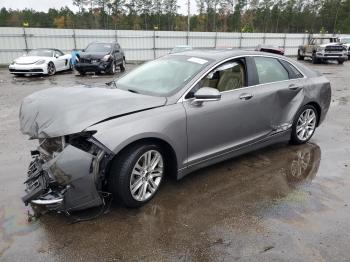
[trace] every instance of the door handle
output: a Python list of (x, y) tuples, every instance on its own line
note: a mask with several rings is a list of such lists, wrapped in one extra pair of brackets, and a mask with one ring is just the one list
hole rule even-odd
[(244, 100), (248, 100), (252, 98), (253, 96), (253, 95), (248, 93), (244, 93), (240, 95), (239, 98), (239, 99)]
[(291, 84), (291, 86), (290, 84), (288, 88), (291, 90), (299, 90), (300, 88), (300, 86), (293, 84)]

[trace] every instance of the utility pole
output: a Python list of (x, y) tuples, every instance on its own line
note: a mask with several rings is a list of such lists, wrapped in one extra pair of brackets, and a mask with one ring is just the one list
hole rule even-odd
[(188, 27), (187, 30), (189, 34), (190, 31), (190, 0), (188, 0)]
[(188, 0), (188, 19), (187, 24), (188, 22), (187, 29), (187, 45), (189, 45), (189, 41), (190, 27), (190, 6), (191, 8), (190, 4), (190, 0)]

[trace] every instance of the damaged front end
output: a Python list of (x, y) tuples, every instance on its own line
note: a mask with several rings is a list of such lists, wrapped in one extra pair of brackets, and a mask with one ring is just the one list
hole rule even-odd
[(105, 181), (107, 164), (113, 156), (113, 152), (110, 151), (101, 144), (92, 136), (94, 132), (84, 132), (76, 134), (63, 136), (59, 137), (39, 139), (39, 146), (36, 150), (31, 152), (32, 158), (28, 171), (28, 176), (25, 182), (26, 186), (26, 195), (21, 198), (26, 205), (31, 204), (44, 207), (51, 210), (68, 213), (72, 211), (76, 211), (99, 206), (104, 204), (104, 195), (103, 190)]

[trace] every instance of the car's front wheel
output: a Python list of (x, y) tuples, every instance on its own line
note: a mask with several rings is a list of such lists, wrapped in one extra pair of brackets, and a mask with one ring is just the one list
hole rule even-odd
[(301, 144), (305, 143), (310, 140), (316, 130), (318, 118), (318, 113), (314, 106), (310, 105), (306, 105), (299, 110), (294, 120), (292, 128), (291, 143), (294, 144)]
[(345, 60), (343, 59), (338, 59), (337, 62), (338, 60), (338, 64), (343, 64)]
[(108, 72), (109, 74), (114, 75), (116, 71), (116, 66), (114, 61), (112, 61)]
[(121, 73), (122, 71), (123, 73), (126, 69), (126, 63), (125, 58), (123, 58), (122, 63), (120, 66)]
[(297, 60), (304, 60), (304, 56), (301, 55), (301, 53), (300, 49), (298, 49)]
[(48, 75), (54, 75), (56, 73), (56, 69), (54, 64), (53, 62), (49, 62), (47, 67), (47, 71)]
[(120, 199), (125, 206), (133, 208), (140, 207), (150, 200), (151, 200), (158, 190), (163, 178), (165, 167), (165, 159), (163, 151), (157, 144), (149, 143), (145, 143), (143, 144), (138, 144), (126, 149), (117, 157), (113, 161), (108, 177), (108, 186), (114, 197)]

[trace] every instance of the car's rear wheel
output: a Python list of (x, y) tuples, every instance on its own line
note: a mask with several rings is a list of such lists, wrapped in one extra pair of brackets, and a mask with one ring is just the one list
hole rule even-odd
[(113, 162), (108, 177), (108, 186), (114, 197), (121, 200), (125, 206), (133, 208), (140, 207), (152, 199), (158, 190), (164, 175), (165, 165), (165, 158), (162, 148), (155, 144), (149, 144), (146, 143), (142, 144), (138, 144), (124, 150)]
[(304, 60), (304, 56), (301, 55), (301, 52), (299, 48), (298, 51), (297, 60)]
[(84, 71), (78, 71), (80, 76), (85, 76), (86, 74), (86, 72)]
[(126, 69), (126, 63), (125, 58), (123, 58), (122, 63), (120, 66), (120, 69), (123, 73)]
[(301, 144), (305, 143), (310, 140), (314, 133), (316, 129), (318, 118), (318, 113), (314, 106), (310, 105), (306, 105), (299, 110), (294, 120), (292, 128), (291, 143), (294, 144)]
[(49, 62), (47, 68), (48, 75), (54, 75), (56, 73), (56, 69), (54, 64), (53, 62)]

